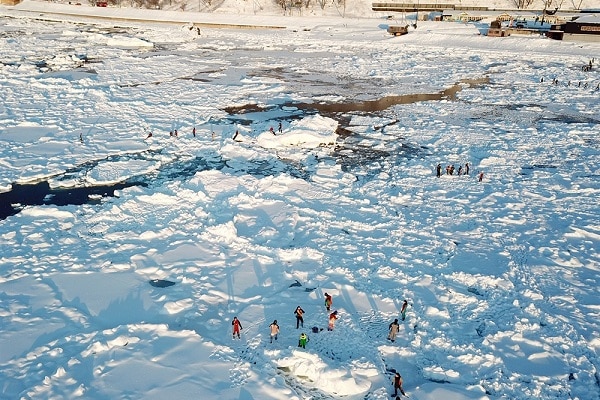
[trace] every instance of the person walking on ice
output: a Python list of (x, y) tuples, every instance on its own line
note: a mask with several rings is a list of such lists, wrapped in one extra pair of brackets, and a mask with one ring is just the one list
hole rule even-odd
[(331, 295), (329, 295), (326, 291), (324, 295), (325, 297), (325, 302), (326, 310), (329, 311), (332, 305), (332, 299)]
[(306, 344), (309, 342), (309, 338), (305, 333), (301, 333), (299, 340), (298, 347), (306, 348)]
[(296, 329), (298, 329), (300, 325), (303, 327), (303, 314), (306, 312), (299, 306), (298, 305), (294, 313), (296, 317)]
[(404, 321), (406, 317), (406, 314), (408, 306), (407, 300), (404, 300), (401, 310), (401, 317), (402, 321)]
[(233, 336), (234, 340), (237, 334), (238, 339), (240, 339), (240, 331), (243, 329), (240, 321), (239, 321), (237, 317), (238, 316), (234, 317), (232, 321), (233, 331)]
[(278, 338), (278, 334), (280, 330), (279, 326), (278, 325), (277, 320), (274, 320), (272, 324), (270, 326), (270, 343), (273, 343), (273, 339), (277, 340)]
[(392, 341), (390, 342), (395, 342), (396, 336), (399, 330), (399, 326), (398, 319), (395, 319), (391, 324), (390, 322), (389, 329), (388, 340)]
[(332, 331), (334, 330), (335, 322), (338, 318), (337, 314), (338, 314), (337, 310), (335, 311), (329, 315), (329, 318), (328, 331)]
[(398, 396), (398, 389), (402, 395), (407, 396), (403, 389), (403, 380), (401, 376), (398, 372), (396, 372), (393, 380), (394, 392), (393, 396), (399, 397)]

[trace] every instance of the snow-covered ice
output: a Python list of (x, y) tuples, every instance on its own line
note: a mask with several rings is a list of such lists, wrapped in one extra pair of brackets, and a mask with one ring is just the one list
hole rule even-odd
[[(541, 37), (487, 38), (471, 24), (423, 22), (406, 36), (391, 37), (386, 18), (280, 18), (281, 29), (234, 29), (203, 27), (199, 36), (187, 22), (155, 23), (65, 16), (34, 19), (31, 0), (18, 8), (0, 7), (0, 91), (0, 194), (7, 217), (0, 221), (0, 397), (10, 399), (70, 398), (189, 399), (390, 399), (392, 370), (401, 371), (406, 392), (414, 399), (596, 399), (600, 397), (600, 290), (600, 150), (600, 68), (582, 72), (581, 66), (600, 59), (600, 44), (552, 41)], [(404, 298), (410, 305), (395, 343), (386, 340), (389, 323), (397, 318)], [(333, 332), (327, 331), (328, 313), (322, 304), (327, 291), (340, 315)], [(446, 165), (464, 166), (470, 163), (470, 175), (445, 175)], [(293, 312), (298, 304), (306, 310), (304, 328), (296, 330)], [(278, 340), (269, 344), (269, 324), (276, 318), (282, 328)], [(231, 320), (237, 315), (243, 326), (241, 340), (231, 338)], [(311, 337), (306, 349), (296, 347), (301, 331)], [(154, 287), (150, 280), (175, 281), (172, 287)], [(435, 177), (440, 162), (445, 174)]]

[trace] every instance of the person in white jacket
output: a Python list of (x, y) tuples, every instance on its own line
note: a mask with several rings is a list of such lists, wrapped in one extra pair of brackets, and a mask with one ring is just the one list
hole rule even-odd
[(272, 324), (270, 326), (270, 343), (274, 342), (273, 341), (273, 339), (277, 340), (278, 338), (278, 334), (280, 330), (277, 320), (274, 320)]

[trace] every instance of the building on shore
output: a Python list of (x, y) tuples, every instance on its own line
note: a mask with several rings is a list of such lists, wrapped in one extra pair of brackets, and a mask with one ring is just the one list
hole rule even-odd
[(560, 24), (553, 25), (547, 35), (550, 38), (558, 40), (573, 41), (591, 41), (595, 42), (600, 41), (600, 13), (582, 13), (570, 21)]

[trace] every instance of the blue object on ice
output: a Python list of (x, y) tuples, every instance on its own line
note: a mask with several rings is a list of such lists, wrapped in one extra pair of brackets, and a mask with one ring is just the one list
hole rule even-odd
[(156, 287), (162, 288), (169, 287), (175, 285), (175, 282), (174, 282), (167, 280), (158, 279), (154, 279), (149, 281), (151, 286)]

